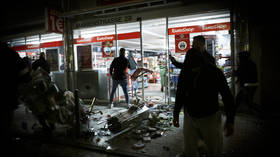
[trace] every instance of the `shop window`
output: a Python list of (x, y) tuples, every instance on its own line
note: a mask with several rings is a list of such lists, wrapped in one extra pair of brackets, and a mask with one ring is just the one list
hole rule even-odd
[[(108, 70), (109, 66), (113, 59), (115, 55), (115, 27), (114, 25), (110, 25), (108, 26), (104, 26), (74, 30), (74, 49), (76, 70), (82, 71), (85, 70), (95, 70), (102, 71), (106, 73), (108, 72)], [(81, 65), (89, 65), (85, 67), (81, 67)], [(84, 57), (87, 59), (80, 59)], [(84, 55), (87, 54), (86, 56)]]
[[(223, 12), (221, 13), (214, 13), (200, 14), (187, 16), (173, 17), (168, 19), (169, 46), (169, 50), (174, 57), (179, 61), (182, 62), (184, 61), (184, 57), (188, 49), (190, 49), (192, 46), (193, 37), (199, 35), (203, 35), (206, 40), (205, 47), (208, 53), (212, 55), (216, 60), (216, 65), (223, 70), (230, 86), (231, 84), (231, 59), (230, 36), (229, 32), (230, 26), (230, 14), (227, 12)], [(171, 64), (171, 76), (178, 77), (180, 70)], [(171, 79), (171, 89), (176, 89), (176, 79)]]

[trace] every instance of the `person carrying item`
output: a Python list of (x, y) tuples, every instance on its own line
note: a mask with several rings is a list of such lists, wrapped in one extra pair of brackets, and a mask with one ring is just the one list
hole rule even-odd
[(119, 57), (114, 58), (110, 66), (110, 75), (112, 78), (113, 82), (112, 89), (110, 95), (110, 101), (109, 108), (112, 108), (113, 106), (113, 100), (116, 90), (119, 84), (121, 86), (125, 95), (126, 102), (128, 105), (129, 107), (130, 102), (128, 92), (128, 85), (126, 73), (126, 70), (129, 66), (129, 62), (127, 58), (125, 56), (125, 49), (123, 48), (121, 48)]
[(199, 153), (199, 147), (198, 142), (202, 140), (206, 146), (206, 152), (208, 157), (217, 157), (221, 156), (223, 144), (222, 122), (218, 99), (218, 94), (221, 94), (224, 105), (226, 118), (224, 129), (226, 137), (232, 135), (234, 131), (234, 118), (235, 114), (234, 99), (232, 94), (229, 88), (225, 77), (222, 71), (215, 66), (211, 60), (207, 59), (205, 52), (205, 40), (203, 36), (195, 36), (193, 42), (193, 47), (186, 54), (182, 69), (179, 76), (174, 110), (173, 113), (173, 124), (175, 127), (179, 127), (179, 114), (183, 106), (184, 110), (184, 124), (183, 128), (184, 136), (184, 153), (179, 156), (196, 157)]
[(48, 62), (46, 61), (45, 57), (45, 53), (43, 52), (41, 52), (39, 58), (40, 59), (38, 59), (32, 63), (32, 68), (33, 70), (37, 70), (39, 67), (49, 74), (50, 74), (50, 66)]
[[(132, 76), (136, 70), (137, 68), (137, 63), (134, 58), (133, 53), (132, 51), (129, 51), (128, 58), (129, 62), (129, 66), (130, 72), (128, 73)], [(132, 87), (131, 91), (133, 92), (134, 90), (134, 95), (137, 96), (138, 83), (137, 80), (132, 80)], [(135, 52), (137, 52), (136, 49)]]

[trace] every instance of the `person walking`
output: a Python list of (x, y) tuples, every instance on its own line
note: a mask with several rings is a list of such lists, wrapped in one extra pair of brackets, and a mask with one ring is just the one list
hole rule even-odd
[(32, 63), (32, 68), (33, 70), (37, 70), (39, 67), (43, 69), (48, 75), (50, 72), (50, 66), (48, 62), (46, 61), (45, 57), (45, 53), (43, 52), (41, 52), (39, 58), (40, 59), (38, 59)]
[(115, 57), (110, 66), (110, 75), (112, 78), (113, 82), (112, 89), (110, 95), (110, 101), (109, 108), (112, 108), (113, 106), (113, 100), (116, 90), (119, 84), (122, 88), (125, 96), (126, 102), (129, 107), (130, 102), (128, 92), (128, 85), (126, 73), (126, 70), (129, 66), (129, 62), (127, 58), (125, 56), (125, 49), (123, 48), (121, 48), (119, 57)]
[(226, 119), (224, 127), (225, 135), (227, 137), (233, 134), (234, 130), (234, 115), (235, 117), (234, 98), (229, 88), (225, 77), (222, 71), (215, 66), (211, 57), (208, 59), (205, 49), (205, 38), (202, 36), (196, 36), (193, 40), (193, 47), (187, 52), (179, 77), (176, 95), (175, 105), (173, 113), (173, 125), (176, 127), (180, 127), (179, 122), (179, 114), (182, 107), (184, 110), (184, 120), (183, 124), (184, 142), (184, 153), (179, 156), (193, 157), (197, 157), (199, 153), (199, 148), (198, 144), (201, 140), (205, 142), (208, 157), (217, 157), (221, 156), (223, 144), (222, 120), (218, 100), (218, 94), (221, 94), (224, 105)]

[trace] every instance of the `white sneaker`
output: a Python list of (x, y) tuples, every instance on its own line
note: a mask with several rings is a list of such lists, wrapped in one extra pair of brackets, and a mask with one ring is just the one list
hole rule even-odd
[(108, 107), (110, 109), (114, 107), (113, 103), (111, 104), (109, 104)]
[(134, 105), (131, 104), (126, 104), (128, 105), (127, 108), (129, 108)]

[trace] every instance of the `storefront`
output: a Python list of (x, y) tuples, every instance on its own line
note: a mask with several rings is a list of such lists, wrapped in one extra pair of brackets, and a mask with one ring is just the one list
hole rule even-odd
[[(232, 55), (230, 27), (231, 25), (229, 10), (213, 11), (207, 11), (200, 13), (193, 13), (185, 15), (180, 14), (176, 15), (173, 10), (166, 10), (162, 15), (155, 15), (151, 10), (151, 17), (147, 12), (140, 15), (136, 14), (123, 15), (104, 18), (74, 20), (73, 24), (73, 39), (75, 79), (75, 88), (80, 89), (80, 97), (86, 99), (91, 99), (95, 97), (99, 99), (108, 100), (111, 86), (111, 80), (108, 75), (109, 71), (109, 67), (113, 59), (118, 56), (118, 52), (120, 48), (125, 48), (127, 53), (132, 52), (139, 67), (146, 68), (154, 72), (151, 74), (145, 74), (137, 79), (138, 85), (138, 94), (145, 101), (145, 90), (149, 88), (149, 85), (155, 84), (157, 87), (152, 89), (159, 91), (161, 79), (165, 81), (165, 90), (164, 95), (165, 102), (172, 102), (175, 94), (178, 77), (180, 70), (173, 66), (168, 59), (169, 54), (175, 57), (178, 61), (183, 62), (185, 54), (191, 47), (193, 37), (197, 35), (203, 35), (206, 39), (206, 50), (216, 59), (216, 63), (224, 72), (231, 87), (231, 64)], [(14, 39), (8, 41), (12, 48), (18, 52), (22, 58), (27, 56), (32, 60), (37, 59), (40, 52), (46, 52), (46, 58), (51, 65), (52, 76), (54, 80), (60, 88), (64, 89), (64, 54), (63, 49), (62, 34), (51, 33), (43, 34)], [(166, 68), (165, 78), (160, 78), (160, 63)], [(117, 100), (123, 97), (122, 89), (117, 91)], [(131, 89), (132, 82), (129, 80), (129, 89)]]
[[(145, 100), (145, 91), (152, 84), (160, 84), (160, 79), (166, 80), (166, 89), (170, 89), (165, 91), (165, 101), (171, 102), (173, 99), (180, 70), (174, 67), (168, 60), (168, 54), (172, 55), (179, 61), (183, 62), (186, 51), (191, 48), (193, 37), (199, 35), (203, 35), (206, 39), (206, 50), (216, 59), (216, 63), (226, 74), (230, 86), (231, 84), (231, 59), (232, 52), (231, 48), (230, 19), (230, 15), (229, 11), (224, 10), (218, 11), (201, 13), (189, 15), (173, 16), (153, 18), (138, 18), (134, 15), (129, 15), (98, 19), (80, 21), (74, 22), (74, 44), (75, 70), (79, 73), (89, 73), (93, 72), (98, 73), (98, 78), (102, 78), (98, 86), (102, 86), (103, 92), (108, 94), (106, 97), (108, 99), (110, 86), (110, 81), (109, 77), (105, 77), (109, 72), (109, 67), (114, 57), (118, 57), (118, 52), (120, 48), (125, 48), (128, 52), (134, 52), (135, 60), (138, 60), (138, 67), (143, 67), (152, 70), (154, 74), (146, 74), (138, 79), (140, 95), (140, 97), (144, 96), (143, 100)], [(77, 83), (77, 87), (87, 86), (88, 88), (93, 79), (89, 79), (88, 74), (83, 81)], [(160, 68), (159, 64), (163, 60), (166, 71), (166, 78), (159, 78)], [(119, 90), (119, 98), (123, 96), (122, 90)], [(160, 87), (153, 90), (160, 90)], [(142, 85), (142, 79), (144, 80)]]
[(37, 59), (41, 51), (42, 52), (46, 53), (46, 58), (50, 64), (51, 70), (53, 72), (63, 71), (64, 66), (63, 65), (63, 60), (62, 35), (53, 33), (49, 33), (51, 34), (45, 34), (39, 35), (29, 36), (22, 38), (12, 39), (14, 40), (9, 40), (8, 43), (14, 50), (18, 52), (21, 57), (26, 57), (30, 58), (31, 62), (32, 62)]
[[(64, 34), (52, 33), (42, 33), (30, 36), (8, 40), (9, 45), (20, 54), (21, 57), (28, 57), (34, 60), (38, 58), (38, 54), (42, 52), (46, 53), (46, 59), (51, 65), (51, 73), (52, 79), (59, 88), (64, 90), (67, 83), (68, 73), (73, 73), (73, 80), (74, 88), (79, 90), (79, 97), (83, 99), (86, 104), (91, 104), (91, 109), (94, 102), (95, 98), (99, 100), (96, 106), (96, 110), (88, 115), (87, 123), (81, 124), (83, 130), (89, 138), (88, 143), (99, 146), (103, 143), (107, 144), (105, 139), (112, 139), (121, 134), (111, 134), (108, 130), (107, 120), (117, 112), (124, 110), (123, 106), (111, 110), (100, 104), (108, 104), (112, 81), (109, 75), (109, 67), (114, 58), (118, 56), (120, 48), (125, 48), (127, 53), (132, 53), (138, 67), (142, 67), (153, 71), (153, 74), (146, 73), (137, 79), (138, 87), (137, 98), (150, 103), (153, 96), (160, 101), (158, 112), (157, 118), (164, 118), (164, 125), (158, 128), (145, 126), (147, 132), (152, 132), (154, 137), (160, 137), (172, 126), (172, 109), (175, 99), (175, 95), (180, 69), (176, 68), (169, 60), (169, 55), (174, 56), (178, 62), (183, 62), (187, 52), (192, 46), (193, 36), (202, 35), (206, 38), (206, 49), (216, 60), (217, 66), (223, 70), (231, 87), (234, 84), (231, 77), (231, 73), (234, 62), (235, 51), (232, 45), (233, 39), (232, 16), (227, 7), (215, 7), (206, 5), (192, 5), (172, 7), (166, 6), (153, 9), (152, 7), (144, 11), (119, 13), (106, 15), (104, 10), (104, 15), (96, 16), (89, 13), (64, 14), (65, 19), (71, 16), (71, 20), (67, 21), (71, 27), (65, 26)], [(121, 87), (116, 94), (115, 99), (115, 103), (124, 102), (124, 95)], [(146, 133), (136, 130), (136, 134), (143, 137)], [(135, 96), (130, 89), (130, 97), (135, 101)], [(161, 92), (161, 86), (164, 79), (164, 88)], [(129, 90), (133, 84), (129, 79)], [(67, 69), (70, 65), (74, 69)], [(67, 131), (62, 135), (67, 136)], [(142, 138), (148, 141), (152, 139)], [(163, 112), (161, 106), (165, 107)], [(66, 35), (65, 31), (70, 33)], [(90, 105), (83, 105), (87, 107)]]

